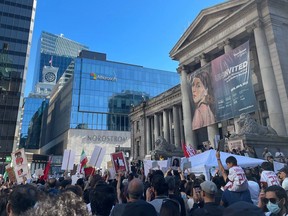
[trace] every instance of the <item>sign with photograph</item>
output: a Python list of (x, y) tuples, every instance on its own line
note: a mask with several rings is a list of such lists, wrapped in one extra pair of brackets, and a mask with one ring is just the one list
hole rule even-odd
[(243, 141), (241, 140), (228, 140), (228, 147), (230, 152), (232, 152), (233, 149), (238, 150), (244, 150), (244, 148)]
[(117, 153), (112, 153), (111, 156), (112, 163), (116, 173), (121, 172), (126, 172), (127, 170), (127, 166), (124, 154), (123, 152), (115, 152)]
[(15, 173), (16, 179), (18, 184), (23, 183), (25, 180), (30, 179), (31, 179), (31, 177), (29, 169), (27, 160), (24, 149), (23, 148), (11, 153), (11, 157), (12, 157), (13, 168)]

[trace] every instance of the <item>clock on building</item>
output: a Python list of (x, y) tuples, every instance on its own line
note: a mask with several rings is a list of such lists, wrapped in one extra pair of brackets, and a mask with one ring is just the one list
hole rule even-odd
[(56, 77), (56, 76), (53, 72), (49, 72), (45, 74), (45, 79), (47, 82), (51, 82), (55, 81)]

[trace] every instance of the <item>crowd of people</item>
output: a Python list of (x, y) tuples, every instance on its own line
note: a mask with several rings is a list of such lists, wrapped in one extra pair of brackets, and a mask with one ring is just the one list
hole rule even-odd
[(130, 173), (118, 173), (115, 179), (111, 179), (107, 174), (96, 173), (85, 177), (79, 178), (76, 183), (72, 185), (72, 179), (66, 176), (57, 179), (51, 177), (45, 181), (39, 180), (19, 185), (8, 181), (1, 181), (0, 206), (0, 216), (34, 215), (61, 216), (70, 215), (125, 216), (133, 215), (146, 216), (184, 216), (213, 215), (217, 216), (244, 215), (250, 216), (263, 215), (279, 216), (288, 215), (288, 201), (287, 197), (288, 187), (288, 170), (286, 166), (279, 170), (274, 170), (269, 161), (264, 161), (260, 167), (243, 169), (238, 165), (235, 157), (231, 156), (227, 158), (223, 166), (220, 152), (215, 152), (218, 163), (218, 169), (210, 179), (205, 179), (204, 175), (197, 175), (185, 172), (179, 168), (170, 167), (165, 173), (160, 170), (150, 170), (146, 177), (143, 170), (134, 167)]

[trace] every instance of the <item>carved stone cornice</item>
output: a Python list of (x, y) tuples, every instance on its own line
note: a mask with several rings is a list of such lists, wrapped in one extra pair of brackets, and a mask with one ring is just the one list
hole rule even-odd
[(188, 73), (190, 70), (190, 68), (186, 65), (181, 65), (176, 69), (177, 71), (177, 73), (181, 75), (182, 72), (184, 72)]
[(257, 20), (251, 24), (247, 26), (246, 27), (246, 31), (249, 33), (253, 33), (254, 29), (257, 28), (262, 28), (264, 25), (264, 23), (262, 19), (259, 19)]
[(233, 41), (229, 38), (228, 38), (223, 41), (217, 44), (217, 45), (220, 50), (225, 49), (223, 48), (227, 45), (232, 46), (233, 45)]

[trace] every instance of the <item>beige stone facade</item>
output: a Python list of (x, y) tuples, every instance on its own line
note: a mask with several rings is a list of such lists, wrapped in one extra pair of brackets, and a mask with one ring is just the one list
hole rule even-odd
[(158, 135), (162, 135), (168, 142), (177, 146), (181, 146), (181, 140), (186, 143), (192, 143), (195, 148), (208, 140), (213, 144), (214, 137), (218, 134), (222, 137), (230, 130), (238, 131), (235, 122), (238, 117), (214, 124), (193, 132), (191, 124), (192, 120), (191, 105), (188, 100), (191, 96), (188, 90), (187, 75), (234, 48), (249, 40), (250, 48), (250, 61), (254, 91), (256, 97), (258, 108), (255, 112), (251, 113), (258, 122), (264, 125), (268, 124), (274, 128), (280, 136), (288, 136), (288, 99), (287, 95), (288, 85), (288, 11), (288, 2), (284, 0), (231, 0), (203, 10), (200, 13), (188, 28), (170, 52), (170, 57), (174, 60), (179, 62), (178, 72), (180, 76), (181, 84), (135, 108), (131, 114), (132, 130), (131, 140), (132, 144), (132, 154), (134, 158), (142, 158), (154, 148), (153, 144)]

